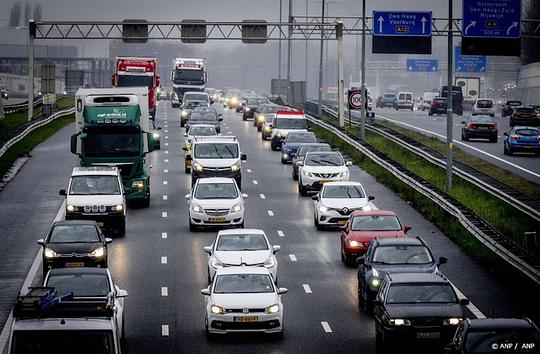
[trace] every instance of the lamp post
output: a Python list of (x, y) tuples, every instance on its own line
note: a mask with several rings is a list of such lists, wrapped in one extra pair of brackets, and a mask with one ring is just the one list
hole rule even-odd
[(366, 112), (366, 87), (365, 78), (366, 56), (366, 0), (362, 0), (362, 52), (361, 75), (361, 120), (360, 139), (365, 141), (365, 134)]
[[(322, 114), (322, 101), (323, 79), (323, 53), (324, 47), (323, 49), (324, 39), (324, 30), (322, 24), (321, 27), (321, 34), (320, 47), (319, 70), (319, 81), (318, 104), (318, 117), (320, 118)], [(324, 9), (325, 11), (325, 0), (322, 0), (322, 7), (321, 14), (322, 16), (321, 23), (324, 23), (325, 14)]]
[[(281, 64), (282, 52), (281, 54), (282, 48), (282, 40), (281, 42), (282, 35), (281, 28), (279, 33), (278, 50), (278, 79), (281, 79)], [(280, 0), (279, 3), (279, 22), (282, 23), (282, 0)]]
[(453, 94), (453, 85), (452, 81), (453, 75), (453, 0), (449, 0), (448, 4), (449, 8), (448, 39), (448, 65), (447, 72), (448, 70), (447, 83), (447, 118), (446, 131), (447, 135), (446, 140), (446, 190), (449, 192), (452, 188), (452, 175), (453, 153), (453, 112), (452, 108)]
[[(329, 43), (327, 42), (326, 41), (325, 50), (325, 58), (324, 62), (325, 68), (325, 78), (324, 76), (325, 82), (325, 87), (328, 87), (329, 79), (328, 60)], [(335, 1), (326, 1), (326, 13), (328, 18), (329, 16), (329, 6), (330, 4), (334, 4), (337, 2)]]

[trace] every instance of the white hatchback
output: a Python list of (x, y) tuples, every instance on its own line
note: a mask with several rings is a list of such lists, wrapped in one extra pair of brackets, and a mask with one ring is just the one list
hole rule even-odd
[(352, 166), (352, 162), (345, 162), (342, 156), (339, 152), (332, 151), (328, 152), (314, 151), (310, 151), (305, 156), (302, 162), (298, 162), (299, 168), (298, 175), (298, 189), (301, 196), (306, 196), (309, 191), (319, 191), (324, 183), (339, 181), (349, 181), (350, 177), (348, 166)]
[(239, 189), (234, 179), (230, 178), (210, 177), (212, 178), (201, 178), (196, 181), (191, 194), (188, 194), (184, 197), (188, 200), (189, 208), (189, 219), (190, 231), (196, 231), (198, 227), (209, 226), (231, 226), (244, 227), (244, 199), (247, 198), (247, 194), (242, 194)]
[(473, 116), (480, 115), (488, 115), (492, 117), (496, 116), (495, 115), (495, 105), (492, 99), (480, 98), (475, 101), (472, 108), (472, 114)]
[(287, 288), (277, 288), (269, 271), (263, 267), (228, 267), (217, 270), (211, 284), (200, 292), (205, 296), (205, 328), (208, 335), (238, 332), (257, 332), (281, 334), (283, 330), (283, 305), (281, 301), (281, 295), (287, 292)]

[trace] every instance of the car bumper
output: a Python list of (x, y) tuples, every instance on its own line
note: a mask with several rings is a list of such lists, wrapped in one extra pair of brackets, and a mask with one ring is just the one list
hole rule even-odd
[(530, 144), (510, 144), (509, 147), (513, 150), (511, 151), (530, 152), (536, 152), (534, 153), (540, 152), (540, 144), (534, 144), (536, 145)]
[(272, 143), (278, 146), (279, 147), (281, 147), (282, 144), (285, 138), (286, 137), (282, 136), (279, 137), (275, 135), (272, 138)]
[(445, 114), (447, 113), (447, 109), (445, 108), (435, 108), (431, 107), (430, 110), (431, 113), (438, 114)]
[(325, 179), (314, 178), (305, 176), (306, 175), (302, 176), (302, 183), (304, 187), (311, 191), (319, 191), (322, 187), (323, 184), (329, 182), (348, 182), (349, 180), (349, 175), (347, 174), (346, 176), (340, 177), (336, 177)]
[(254, 117), (254, 113), (253, 110), (249, 110), (251, 111), (244, 111), (243, 113), (243, 117), (246, 118), (252, 118)]
[(366, 252), (368, 247), (363, 245), (355, 247), (351, 247), (346, 241), (343, 247), (344, 251), (347, 256), (352, 258), (357, 257), (363, 256)]
[(234, 172), (229, 169), (227, 170), (217, 170), (203, 169), (205, 170), (201, 171), (192, 170), (192, 182), (194, 183), (197, 179), (201, 178), (214, 177), (233, 178), (237, 180), (241, 180), (241, 171), (234, 171)]
[(494, 115), (495, 113), (496, 112), (492, 109), (474, 109), (472, 113), (475, 115)]
[(43, 258), (43, 271), (46, 272), (51, 269), (58, 268), (65, 268), (86, 267), (90, 267), (107, 268), (107, 256), (98, 258), (88, 256), (86, 257), (61, 257), (50, 259)]
[(282, 150), (281, 158), (282, 162), (292, 162), (293, 157), (294, 153), (295, 152), (288, 152), (290, 151), (284, 152)]
[(451, 341), (458, 326), (410, 326), (394, 327), (384, 326), (384, 341), (390, 345), (398, 343), (417, 343), (437, 345), (446, 345)]
[(244, 212), (234, 212), (228, 213), (224, 215), (216, 216), (209, 215), (205, 213), (197, 213), (190, 211), (189, 215), (191, 223), (198, 226), (230, 226), (239, 225), (243, 223), (244, 219)]
[(319, 224), (327, 226), (340, 226), (345, 225), (349, 218), (349, 215), (343, 215), (336, 211), (332, 210), (325, 212), (321, 212), (319, 209), (317, 216)]
[(122, 227), (125, 223), (125, 214), (115, 215), (106, 215), (94, 214), (72, 213), (67, 213), (65, 217), (66, 220), (94, 220), (103, 231), (116, 230)]
[[(242, 313), (231, 313), (223, 315), (218, 315), (210, 313), (208, 315), (208, 329), (210, 333), (221, 334), (240, 332), (249, 332), (272, 333), (282, 332), (283, 328), (282, 313), (274, 314), (266, 314), (262, 312), (255, 312), (245, 315)], [(244, 318), (247, 317), (257, 317), (257, 322), (241, 322), (235, 321), (239, 318)]]
[(496, 138), (498, 135), (498, 131), (489, 131), (471, 130), (467, 130), (466, 128), (465, 132), (467, 133), (468, 137), (473, 138), (477, 137), (478, 138)]

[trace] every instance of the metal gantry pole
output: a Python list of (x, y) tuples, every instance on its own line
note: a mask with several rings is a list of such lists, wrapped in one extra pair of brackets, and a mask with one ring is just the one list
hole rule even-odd
[(27, 47), (28, 53), (28, 121), (31, 121), (33, 117), (33, 104), (34, 82), (34, 43), (36, 32), (35, 21), (31, 19), (28, 24), (28, 49)]
[(362, 0), (362, 52), (361, 75), (361, 120), (360, 139), (365, 141), (365, 135), (366, 113), (366, 80), (365, 76), (366, 62), (366, 0)]
[(453, 153), (453, 111), (452, 107), (453, 97), (453, 28), (453, 0), (449, 0), (449, 4), (448, 43), (448, 64), (447, 71), (448, 69), (447, 82), (447, 103), (446, 146), (446, 189), (449, 193), (452, 188), (452, 175)]
[(292, 43), (291, 39), (293, 30), (292, 23), (293, 19), (292, 14), (293, 0), (289, 0), (288, 23), (290, 24), (288, 28), (288, 32), (289, 38), (288, 37), (287, 58), (287, 103), (290, 104), (291, 96), (291, 87), (292, 55)]
[[(322, 115), (322, 101), (323, 79), (323, 63), (324, 41), (324, 36), (325, 34), (324, 27), (321, 25), (321, 34), (320, 47), (319, 70), (319, 81), (318, 104), (318, 113), (319, 119)], [(322, 0), (322, 10), (321, 14), (322, 14), (321, 24), (325, 22), (325, 0)]]
[(338, 48), (338, 119), (340, 127), (344, 127), (344, 73), (343, 66), (344, 68), (343, 51), (343, 21), (338, 21), (336, 25), (336, 36)]
[[(306, 88), (306, 92), (307, 90), (308, 72), (308, 41), (305, 41), (305, 74)], [(306, 0), (305, 7), (305, 13), (306, 19), (308, 16), (308, 0)]]
[[(278, 53), (278, 79), (281, 79), (281, 68), (282, 50), (282, 43), (281, 36), (282, 38), (281, 27), (280, 30), (279, 34)], [(280, 0), (279, 3), (279, 22), (282, 23), (282, 0)]]

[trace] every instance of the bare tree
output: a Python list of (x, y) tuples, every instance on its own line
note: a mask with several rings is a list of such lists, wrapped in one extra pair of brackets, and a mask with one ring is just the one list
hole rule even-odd
[(17, 27), (20, 23), (22, 6), (19, 0), (12, 5), (12, 6), (10, 10), (9, 25), (9, 26), (13, 27)]

